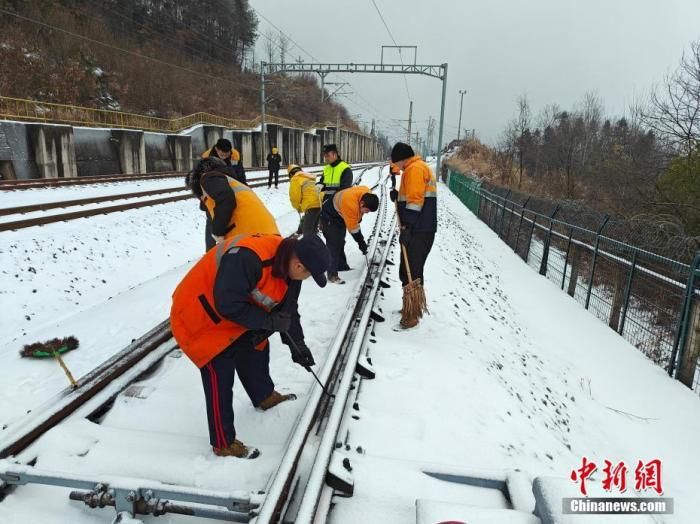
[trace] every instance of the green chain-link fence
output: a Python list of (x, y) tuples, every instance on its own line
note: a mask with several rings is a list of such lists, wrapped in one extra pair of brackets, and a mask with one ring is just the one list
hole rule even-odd
[(695, 390), (700, 390), (700, 370), (697, 365), (700, 354), (700, 252), (695, 244), (687, 238), (675, 236), (662, 225), (604, 215), (572, 202), (545, 200), (497, 186), (451, 171), (448, 180), (449, 188), (473, 213), (483, 221), (529, 265), (558, 286), (673, 376)]

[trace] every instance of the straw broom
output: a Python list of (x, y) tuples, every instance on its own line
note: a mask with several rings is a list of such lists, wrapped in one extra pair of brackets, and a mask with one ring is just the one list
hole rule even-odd
[(24, 358), (54, 358), (59, 364), (71, 384), (73, 390), (78, 386), (77, 382), (63, 360), (62, 354), (77, 348), (79, 344), (77, 338), (71, 336), (61, 339), (55, 338), (45, 342), (41, 342), (25, 345), (20, 352), (20, 356)]
[[(407, 254), (406, 246), (400, 243), (401, 247), (402, 255), (408, 279), (408, 283), (403, 288), (402, 325), (405, 318), (407, 324), (412, 324), (414, 320), (416, 322), (422, 318), (424, 313), (428, 312), (427, 301), (421, 278), (413, 280)], [(398, 203), (396, 203), (397, 221), (399, 228), (399, 232), (401, 229), (401, 223), (398, 210)]]

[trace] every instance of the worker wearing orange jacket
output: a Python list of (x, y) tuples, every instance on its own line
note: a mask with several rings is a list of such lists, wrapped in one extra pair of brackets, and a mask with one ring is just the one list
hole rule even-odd
[[(415, 281), (420, 278), (424, 282), (424, 267), (429, 253), (433, 244), (437, 227), (437, 187), (435, 175), (427, 164), (418, 156), (414, 152), (410, 145), (399, 142), (393, 148), (391, 154), (391, 160), (402, 172), (401, 183), (396, 197), (401, 229), (399, 241), (406, 249), (412, 277)], [(403, 285), (409, 284), (404, 260), (401, 256), (399, 275)], [(411, 319), (409, 326), (402, 318), (402, 327), (406, 328), (415, 326), (419, 319)]]
[(379, 199), (367, 186), (355, 186), (336, 192), (332, 199), (326, 200), (323, 204), (321, 214), (321, 225), (323, 234), (326, 239), (330, 253), (330, 266), (328, 270), (328, 281), (332, 283), (343, 284), (343, 280), (338, 277), (338, 268), (344, 248), (346, 231), (349, 231), (362, 253), (366, 255), (368, 247), (361, 232), (360, 223), (363, 215), (370, 212), (374, 212), (378, 209)]
[(236, 439), (233, 408), (233, 384), (236, 373), (253, 405), (264, 411), (282, 402), (296, 398), (293, 394), (283, 395), (276, 391), (269, 370), (269, 337), (275, 332), (280, 332), (283, 341), (292, 351), (292, 361), (308, 369), (314, 364), (313, 356), (305, 343), (297, 303), (302, 281), (311, 276), (321, 288), (326, 284), (325, 272), (329, 263), (329, 252), (318, 235), (308, 235), (301, 238), (257, 234), (237, 236), (224, 241), (208, 252), (187, 274), (174, 291), (170, 317), (172, 333), (179, 346), (200, 370), (206, 400), (210, 442), (216, 455), (255, 459), (260, 452)]
[(251, 233), (280, 234), (275, 219), (252, 189), (229, 176), (226, 170), (226, 165), (219, 159), (215, 157), (210, 157), (201, 161), (197, 166), (188, 176), (188, 183), (192, 191), (200, 200), (200, 207), (206, 211), (208, 219), (211, 223), (206, 241), (207, 251), (222, 240), (238, 234)]

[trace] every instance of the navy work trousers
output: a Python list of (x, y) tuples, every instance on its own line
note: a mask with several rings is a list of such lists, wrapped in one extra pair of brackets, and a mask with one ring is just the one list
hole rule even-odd
[(257, 351), (250, 342), (242, 341), (233, 344), (200, 369), (205, 394), (210, 440), (211, 445), (216, 448), (226, 448), (232, 444), (236, 436), (234, 424), (233, 397), (234, 379), (236, 372), (253, 405), (257, 406), (273, 392), (274, 386), (269, 370), (269, 342), (263, 351)]

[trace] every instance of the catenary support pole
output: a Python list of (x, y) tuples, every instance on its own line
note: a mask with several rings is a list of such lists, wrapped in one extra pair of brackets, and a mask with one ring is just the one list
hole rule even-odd
[(260, 164), (262, 167), (265, 163), (265, 154), (266, 129), (265, 114), (266, 106), (265, 83), (265, 69), (266, 63), (261, 61), (261, 147)]
[(438, 146), (437, 150), (436, 173), (436, 177), (440, 177), (443, 138), (444, 118), (446, 99), (447, 78), (448, 68), (448, 63), (442, 64), (443, 74), (442, 81), (443, 81), (441, 105), (439, 129), (438, 132)]

